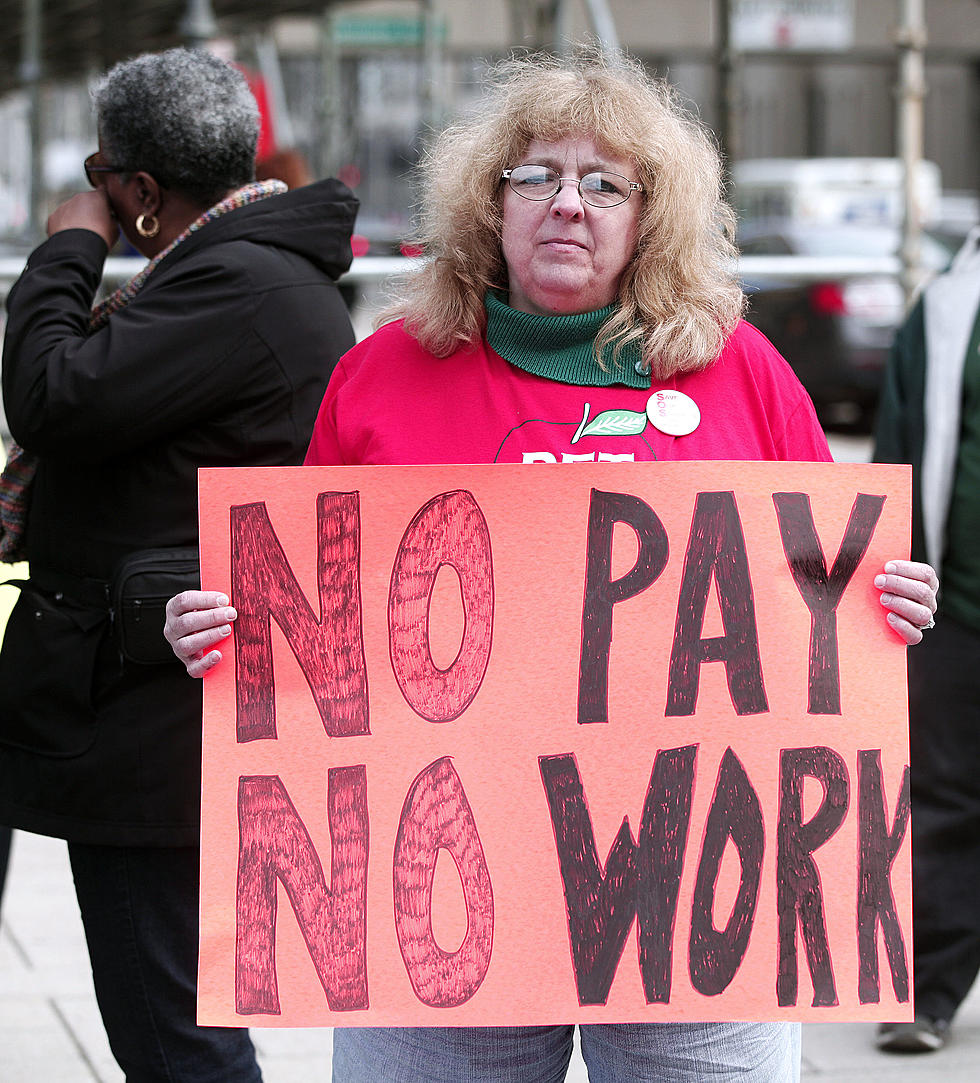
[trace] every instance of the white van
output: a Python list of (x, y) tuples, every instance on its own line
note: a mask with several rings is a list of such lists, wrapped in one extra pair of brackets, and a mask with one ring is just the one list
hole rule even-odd
[[(844, 420), (865, 431), (872, 421), (888, 353), (905, 308), (904, 293), (896, 273), (876, 273), (855, 277), (845, 264), (856, 256), (899, 262), (904, 204), (902, 163), (896, 159), (838, 158), (749, 160), (733, 166), (734, 196), (740, 218), (738, 235), (743, 287), (750, 298), (748, 318), (793, 366), (826, 423)], [(920, 205), (925, 226), (939, 221), (941, 213), (941, 173), (935, 163), (922, 161), (918, 173)], [(760, 273), (759, 264), (772, 256), (824, 261), (821, 277), (793, 273), (792, 260), (777, 273)], [(945, 267), (951, 255), (937, 239), (924, 232), (921, 245), (922, 267), (931, 274)]]
[[(812, 225), (901, 226), (904, 217), (903, 162), (892, 158), (830, 158), (790, 159), (747, 159), (732, 166), (735, 205), (742, 223), (747, 224), (776, 219), (802, 226)], [(938, 165), (929, 161), (921, 161), (917, 173), (921, 217), (924, 226), (939, 218), (941, 204), (941, 175)]]

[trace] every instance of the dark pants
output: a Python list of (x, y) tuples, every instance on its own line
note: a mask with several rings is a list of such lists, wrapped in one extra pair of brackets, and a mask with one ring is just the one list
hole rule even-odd
[(969, 992), (980, 968), (980, 635), (944, 616), (918, 646), (909, 651), (910, 730), (913, 860), (914, 943), (914, 982), (917, 1013), (949, 1020)]
[(262, 1079), (247, 1030), (196, 1026), (199, 852), (196, 848), (158, 848), (94, 846), (69, 843), (68, 849), (92, 966), (97, 998), (112, 1052), (130, 1083), (254, 1083)]

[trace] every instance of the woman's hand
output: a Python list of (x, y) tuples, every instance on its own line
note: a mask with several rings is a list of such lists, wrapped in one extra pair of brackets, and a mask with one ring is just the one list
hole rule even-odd
[(937, 608), (936, 597), (940, 581), (931, 565), (911, 561), (897, 560), (886, 562), (883, 572), (875, 577), (875, 586), (881, 590), (880, 603), (888, 610), (887, 619), (892, 629), (911, 646), (921, 641), (924, 629), (930, 627)]
[(212, 648), (231, 635), (231, 624), (237, 617), (237, 611), (229, 606), (229, 598), (222, 593), (206, 591), (186, 591), (168, 600), (164, 634), (178, 659), (182, 662), (191, 677), (202, 677), (221, 660), (221, 652)]
[(118, 237), (119, 227), (103, 188), (77, 193), (56, 208), (47, 220), (47, 233), (49, 237), (58, 232), (69, 229), (87, 229), (100, 235), (110, 249)]

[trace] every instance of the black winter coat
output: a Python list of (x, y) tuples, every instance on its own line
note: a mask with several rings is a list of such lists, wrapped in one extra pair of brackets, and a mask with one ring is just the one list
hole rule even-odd
[(103, 589), (121, 558), (140, 549), (197, 544), (197, 468), (301, 464), (327, 380), (338, 358), (354, 342), (350, 322), (334, 280), (350, 266), (350, 238), (357, 202), (344, 186), (331, 179), (231, 211), (186, 239), (155, 269), (138, 295), (93, 335), (87, 330), (107, 246), (93, 231), (71, 230), (56, 234), (34, 252), (10, 295), (3, 355), (3, 394), (8, 424), (16, 442), (39, 457), (29, 517), (26, 553), (39, 586), (25, 588), (9, 622), (0, 659), (0, 823), (81, 842), (126, 845), (190, 845), (197, 842), (199, 822), (201, 688), (178, 664), (141, 665), (123, 661), (114, 639)]

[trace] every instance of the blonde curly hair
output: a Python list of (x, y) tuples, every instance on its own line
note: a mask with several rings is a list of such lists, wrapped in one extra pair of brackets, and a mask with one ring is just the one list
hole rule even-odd
[(708, 367), (718, 356), (743, 313), (744, 299), (736, 277), (735, 216), (724, 197), (720, 156), (709, 132), (679, 104), (675, 92), (663, 81), (649, 77), (638, 63), (619, 55), (611, 60), (589, 49), (569, 58), (535, 56), (505, 61), (491, 71), (491, 92), (477, 115), (447, 128), (437, 139), (421, 166), (420, 241), (426, 255), (421, 267), (402, 281), (396, 300), (378, 322), (404, 318), (408, 331), (435, 356), (446, 356), (483, 335), (486, 322), (483, 296), (491, 288), (507, 290), (507, 271), (501, 254), (502, 170), (517, 163), (531, 140), (557, 141), (571, 135), (592, 138), (605, 153), (635, 162), (637, 179), (645, 189), (639, 225), (637, 250), (620, 281), (618, 310), (605, 322), (596, 344), (597, 356), (608, 345), (615, 356), (625, 343), (639, 340), (642, 356), (658, 379)]

